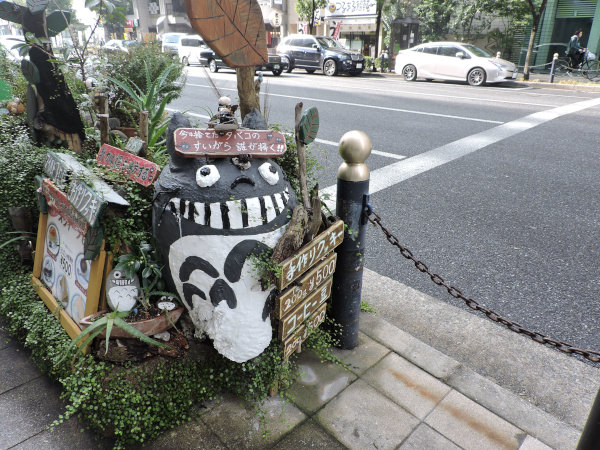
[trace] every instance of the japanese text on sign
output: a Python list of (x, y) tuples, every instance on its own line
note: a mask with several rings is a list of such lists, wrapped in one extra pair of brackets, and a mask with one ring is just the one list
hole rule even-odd
[(89, 228), (89, 226), (79, 212), (74, 207), (63, 192), (58, 189), (49, 179), (44, 179), (41, 189), (44, 196), (48, 204), (49, 208), (53, 209), (63, 219), (71, 226), (84, 236)]
[(299, 253), (281, 263), (282, 271), (277, 280), (277, 289), (284, 289), (307, 270), (331, 252), (342, 243), (344, 236), (344, 221), (338, 220), (326, 230), (320, 234), (307, 245), (301, 249)]
[(102, 211), (106, 205), (102, 197), (87, 185), (79, 180), (73, 180), (70, 185), (68, 195), (68, 200), (73, 206), (84, 218), (91, 226), (95, 226)]
[(278, 301), (279, 307), (275, 310), (276, 318), (284, 317), (287, 314), (301, 301), (313, 292), (326, 279), (333, 275), (335, 269), (337, 254), (333, 253), (321, 262), (304, 276), (298, 280), (297, 285), (291, 287), (279, 295)]
[(181, 128), (176, 130), (174, 134), (175, 148), (176, 152), (185, 157), (194, 157), (207, 155), (216, 156), (233, 156), (241, 154), (250, 154), (256, 157), (262, 157), (281, 156), (286, 150), (285, 138), (281, 132), (266, 130), (247, 130), (241, 129), (229, 131), (218, 132), (213, 129), (199, 129)]
[(377, 2), (373, 0), (339, 0), (330, 2), (325, 15), (329, 17), (342, 16), (372, 15), (376, 13)]
[(325, 320), (326, 314), (326, 304), (323, 304), (318, 308), (316, 312), (289, 337), (283, 344), (283, 349), (284, 359), (287, 360), (292, 353), (297, 350), (301, 343), (306, 340), (311, 330), (317, 328)]
[(98, 164), (106, 166), (113, 170), (123, 174), (132, 180), (144, 186), (150, 186), (159, 175), (160, 169), (158, 165), (143, 158), (139, 157), (107, 144), (104, 144), (99, 151), (96, 159)]
[(319, 289), (307, 298), (305, 302), (301, 304), (287, 316), (280, 321), (279, 332), (279, 338), (284, 341), (302, 322), (309, 318), (318, 307), (325, 302), (331, 293), (332, 280), (330, 279), (325, 283)]

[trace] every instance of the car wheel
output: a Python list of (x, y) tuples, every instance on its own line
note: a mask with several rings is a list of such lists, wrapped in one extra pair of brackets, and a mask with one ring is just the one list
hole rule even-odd
[(279, 70), (273, 70), (272, 72), (274, 76), (280, 76), (282, 73), (282, 69), (277, 69)]
[(476, 67), (469, 72), (467, 76), (467, 81), (469, 85), (474, 86), (480, 86), (484, 84), (486, 80), (486, 73), (484, 69)]
[(216, 61), (213, 59), (212, 58), (209, 62), (209, 68), (210, 72), (214, 73), (218, 72), (218, 67)]
[(417, 71), (415, 66), (410, 64), (405, 66), (402, 70), (402, 72), (403, 76), (406, 81), (412, 81), (416, 80), (417, 76)]
[(281, 58), (282, 64), (286, 65), (285, 64), (287, 61), (287, 66), (286, 73), (290, 73), (293, 69), (291, 61), (288, 57), (285, 56)]
[(324, 62), (323, 68), (323, 72), (328, 76), (335, 76), (338, 72), (336, 63), (333, 59), (329, 59)]
[(183, 65), (188, 66), (190, 65), (188, 57), (184, 56), (181, 61)]
[(312, 74), (317, 70), (315, 69), (305, 69), (307, 73)]

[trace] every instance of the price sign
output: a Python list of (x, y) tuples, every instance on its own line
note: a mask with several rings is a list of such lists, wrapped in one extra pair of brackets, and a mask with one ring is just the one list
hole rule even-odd
[(308, 320), (304, 323), (289, 337), (283, 342), (283, 349), (284, 359), (287, 360), (291, 354), (299, 348), (300, 344), (306, 340), (311, 330), (316, 328), (325, 320), (326, 314), (326, 304), (322, 304)]
[(149, 186), (153, 183), (160, 173), (160, 169), (158, 165), (143, 158), (139, 157), (107, 144), (104, 144), (98, 153), (96, 160), (99, 165), (107, 166), (112, 170), (123, 174), (132, 180), (144, 186)]

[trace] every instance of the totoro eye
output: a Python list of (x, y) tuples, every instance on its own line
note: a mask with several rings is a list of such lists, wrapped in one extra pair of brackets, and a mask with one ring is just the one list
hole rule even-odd
[(119, 279), (122, 277), (122, 273), (119, 271), (114, 271), (113, 274), (114, 278)]
[(201, 187), (209, 187), (216, 183), (220, 179), (220, 175), (218, 169), (213, 165), (204, 165), (197, 170), (196, 175), (196, 180), (197, 184)]
[(277, 184), (279, 180), (279, 174), (275, 166), (274, 167), (271, 163), (265, 162), (258, 169), (260, 174), (264, 180), (271, 185)]

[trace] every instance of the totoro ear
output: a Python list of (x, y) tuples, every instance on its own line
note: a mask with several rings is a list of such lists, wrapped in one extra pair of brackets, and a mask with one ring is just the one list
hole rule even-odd
[(186, 164), (186, 159), (176, 154), (175, 152), (174, 133), (176, 129), (181, 128), (191, 128), (191, 125), (189, 119), (179, 112), (175, 112), (171, 118), (167, 131), (167, 137), (166, 141), (167, 149), (171, 159), (171, 166), (182, 166)]

